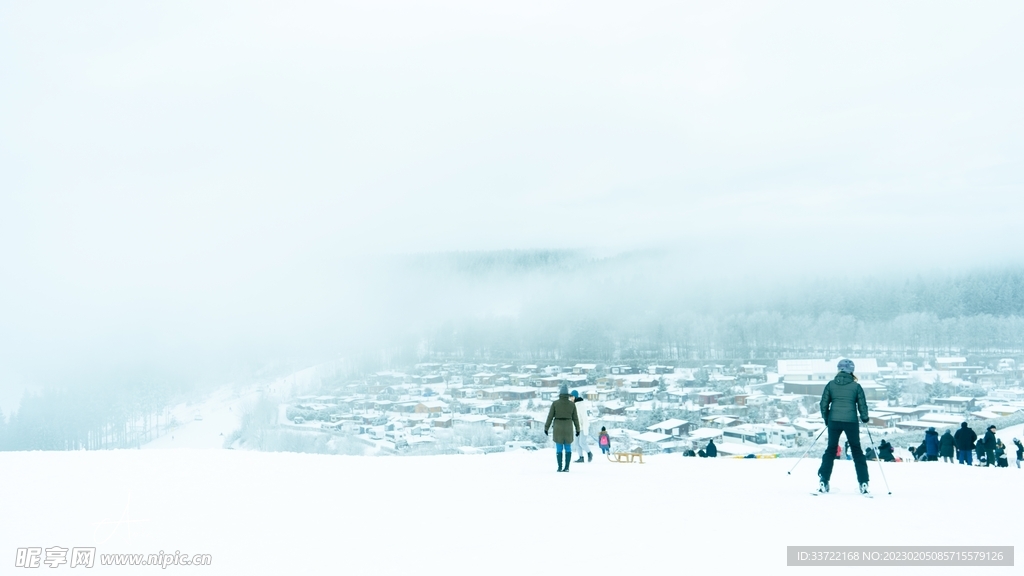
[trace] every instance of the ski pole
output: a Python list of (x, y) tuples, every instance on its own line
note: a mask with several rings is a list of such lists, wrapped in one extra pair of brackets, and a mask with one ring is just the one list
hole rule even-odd
[(791, 475), (791, 473), (813, 447), (824, 432), (828, 428), (826, 427), (820, 431), (818, 435), (804, 453), (797, 461), (791, 469), (791, 470), (787, 472), (787, 475)]
[[(884, 467), (882, 466), (881, 459), (877, 457), (877, 450), (876, 453), (876, 458), (878, 462), (880, 470), (888, 495), (892, 495), (892, 493), (888, 486), (886, 478), (884, 474)], [(873, 448), (874, 444), (873, 439), (870, 433), (870, 429), (865, 426), (865, 430), (866, 430), (869, 437), (869, 440)]]

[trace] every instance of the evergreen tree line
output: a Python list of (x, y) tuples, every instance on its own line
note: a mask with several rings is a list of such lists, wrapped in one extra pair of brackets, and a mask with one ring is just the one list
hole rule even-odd
[(149, 383), (131, 383), (104, 387), (53, 387), (24, 396), (17, 411), (6, 418), (0, 413), (0, 450), (62, 450), (136, 448), (156, 437), (167, 421), (163, 414), (171, 399), (172, 390)]
[(865, 321), (888, 320), (904, 314), (919, 313), (930, 314), (942, 319), (989, 315), (996, 316), (1024, 316), (1024, 269), (1009, 268), (996, 270), (981, 270), (952, 275), (919, 275), (912, 279), (869, 278), (858, 280), (837, 280), (812, 282), (804, 288), (766, 302), (760, 302), (759, 308), (776, 310), (787, 316), (806, 314), (814, 316), (829, 312), (841, 315), (849, 315)]
[(777, 310), (719, 316), (683, 314), (664, 318), (655, 316), (619, 322), (594, 317), (536, 323), (509, 319), (479, 320), (441, 326), (421, 342), (417, 352), (410, 343), (407, 353), (391, 351), (390, 357), (399, 361), (392, 366), (429, 359), (500, 359), (543, 362), (568, 359), (604, 362), (616, 360), (691, 360), (758, 358), (781, 358), (807, 354), (813, 355), (850, 353), (854, 351), (888, 356), (982, 352), (1014, 354), (1024, 352), (1024, 316), (994, 316), (989, 314), (941, 318), (933, 313), (901, 314), (889, 320), (863, 320), (854, 316), (831, 313), (787, 315)]

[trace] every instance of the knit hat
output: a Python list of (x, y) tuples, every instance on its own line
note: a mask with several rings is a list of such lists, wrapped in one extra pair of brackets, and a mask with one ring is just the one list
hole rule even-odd
[(851, 374), (854, 372), (855, 368), (854, 362), (848, 359), (842, 359), (838, 364), (838, 370), (842, 372), (846, 372)]
[(560, 386), (559, 391), (559, 395), (568, 395), (569, 393), (566, 383), (565, 385), (564, 383)]
[(579, 398), (580, 395), (579, 394), (577, 390), (572, 390), (570, 394), (572, 396), (575, 398)]

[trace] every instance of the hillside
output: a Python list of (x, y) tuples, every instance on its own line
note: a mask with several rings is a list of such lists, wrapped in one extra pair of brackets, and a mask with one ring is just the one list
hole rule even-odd
[[(1024, 470), (970, 468), (939, 463), (892, 463), (884, 471), (894, 495), (887, 497), (877, 463), (870, 463), (875, 499), (857, 496), (851, 462), (837, 461), (833, 495), (812, 498), (816, 462), (807, 459), (788, 477), (795, 460), (685, 459), (677, 455), (652, 456), (644, 465), (619, 465), (599, 458), (588, 464), (573, 464), (570, 474), (555, 474), (553, 450), (472, 456), (384, 458), (175, 449), (161, 450), (0, 453), (6, 497), (0, 501), (0, 537), (11, 556), (17, 546), (97, 546), (97, 554), (174, 552), (213, 554), (211, 567), (174, 567), (183, 574), (298, 574), (309, 573), (382, 574), (546, 574), (566, 568), (581, 574), (634, 574), (671, 569), (686, 572), (728, 567), (757, 574), (786, 572), (786, 545), (1021, 545), (1017, 515), (1003, 505), (1017, 500)], [(873, 568), (891, 574), (963, 573), (962, 568)], [(985, 495), (975, 514), (962, 508), (957, 495)], [(125, 573), (131, 569), (98, 566), (94, 573)], [(986, 568), (986, 574), (1009, 574), (1013, 568)], [(960, 524), (979, 525), (984, 531), (965, 531)]]

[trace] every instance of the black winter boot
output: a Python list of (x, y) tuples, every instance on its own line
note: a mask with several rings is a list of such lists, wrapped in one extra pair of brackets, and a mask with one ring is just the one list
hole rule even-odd
[(569, 470), (571, 459), (571, 452), (566, 452), (565, 454), (564, 467), (562, 471), (564, 472), (568, 472)]
[(557, 461), (558, 465), (557, 472), (562, 472), (563, 470), (563, 456), (560, 452), (557, 455)]
[(592, 462), (593, 456), (592, 452), (588, 452), (587, 455), (587, 462)]
[(574, 461), (577, 463), (582, 463), (585, 461), (583, 456), (582, 455), (576, 460)]

